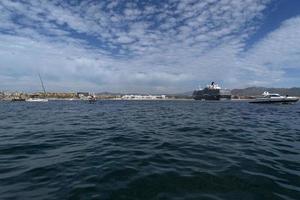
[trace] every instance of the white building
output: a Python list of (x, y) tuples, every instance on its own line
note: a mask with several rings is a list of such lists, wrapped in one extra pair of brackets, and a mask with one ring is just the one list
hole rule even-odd
[(123, 100), (161, 100), (166, 99), (166, 95), (124, 95), (120, 98)]

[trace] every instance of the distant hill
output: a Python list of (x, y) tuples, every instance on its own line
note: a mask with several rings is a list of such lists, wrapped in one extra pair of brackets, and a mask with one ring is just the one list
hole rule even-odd
[[(231, 91), (232, 95), (237, 96), (257, 96), (261, 95), (264, 91), (267, 91), (271, 93), (277, 93), (281, 95), (298, 96), (300, 96), (300, 87), (286, 88), (275, 88), (257, 87), (247, 87), (249, 88), (239, 89), (232, 89)], [(178, 96), (192, 96), (193, 91), (189, 91), (187, 92), (175, 94)]]
[[(232, 89), (231, 91), (232, 95), (237, 96), (256, 96), (260, 95), (265, 91), (267, 91), (271, 93), (277, 93), (281, 95), (298, 96), (300, 97), (300, 87), (286, 88), (276, 88), (256, 87), (247, 87), (249, 88), (239, 89)], [(175, 94), (168, 94), (167, 96), (186, 97), (188, 98), (192, 96), (193, 92), (194, 91), (186, 91), (188, 92), (184, 92)], [(122, 95), (127, 93), (120, 93), (104, 92), (95, 93), (98, 95)], [(139, 93), (132, 93), (135, 94), (141, 94)]]
[(190, 91), (181, 93), (179, 93), (173, 95), (180, 96), (192, 96), (193, 92), (194, 91)]
[(122, 93), (106, 92), (107, 91), (103, 92), (99, 92), (95, 93), (97, 95), (122, 95)]
[(287, 88), (275, 88), (257, 87), (247, 87), (249, 88), (239, 89), (235, 89), (231, 90), (232, 95), (241, 96), (256, 96), (260, 95), (265, 91), (267, 91), (271, 93), (277, 93), (281, 95), (298, 96), (300, 96), (300, 89), (299, 87)]

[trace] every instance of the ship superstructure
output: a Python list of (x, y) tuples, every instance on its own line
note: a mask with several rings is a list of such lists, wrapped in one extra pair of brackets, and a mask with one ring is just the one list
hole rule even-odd
[(230, 100), (231, 98), (231, 91), (227, 89), (223, 89), (219, 86), (213, 82), (212, 83), (203, 89), (199, 89), (194, 91), (193, 94), (193, 98), (196, 100)]

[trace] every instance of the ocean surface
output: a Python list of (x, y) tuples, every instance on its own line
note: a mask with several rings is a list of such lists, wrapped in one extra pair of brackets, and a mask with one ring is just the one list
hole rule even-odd
[(12, 102), (0, 102), (0, 199), (115, 199), (119, 200), (126, 199), (239, 199), (273, 199), (300, 200), (300, 103), (293, 105), (254, 105), (244, 102), (161, 101), (98, 101), (93, 104), (82, 101), (50, 101), (46, 103)]

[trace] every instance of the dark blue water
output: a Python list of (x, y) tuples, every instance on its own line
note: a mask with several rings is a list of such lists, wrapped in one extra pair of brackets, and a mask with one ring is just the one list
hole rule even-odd
[(252, 105), (245, 102), (213, 103), (194, 101), (99, 101), (94, 104), (83, 102), (52, 101), (45, 103), (0, 102), (0, 199), (288, 199), (300, 199), (300, 104), (292, 105)]

